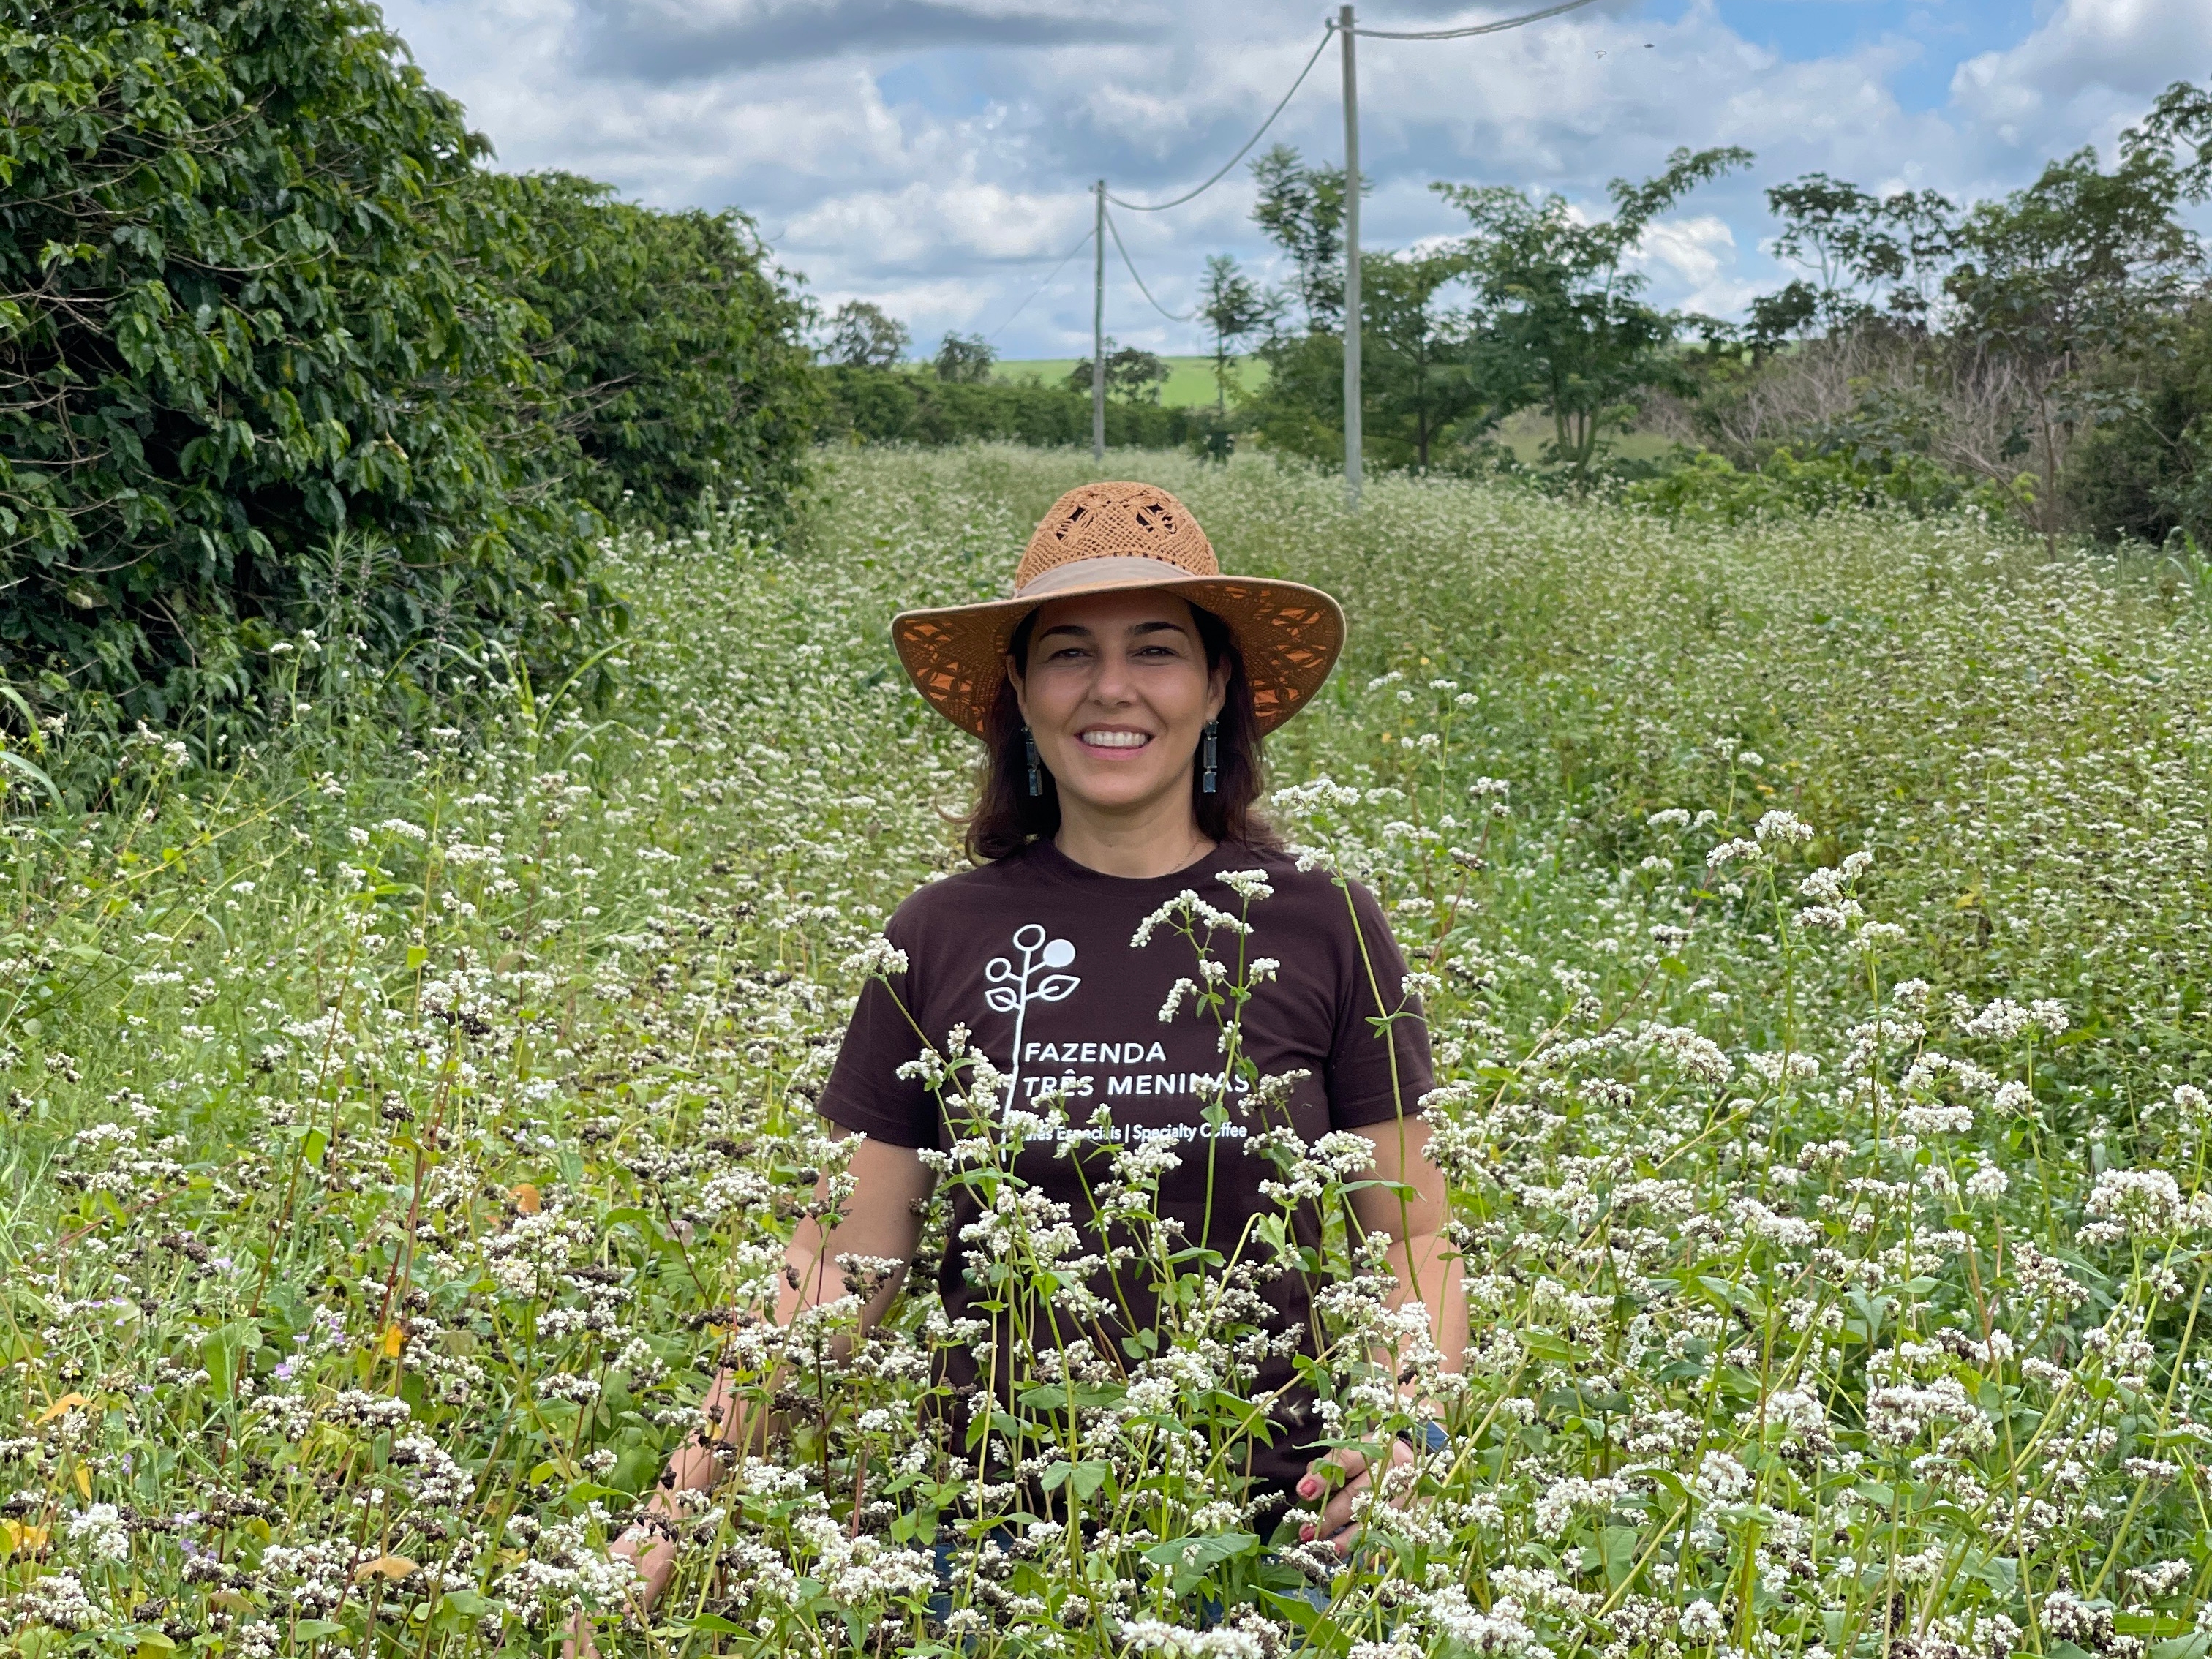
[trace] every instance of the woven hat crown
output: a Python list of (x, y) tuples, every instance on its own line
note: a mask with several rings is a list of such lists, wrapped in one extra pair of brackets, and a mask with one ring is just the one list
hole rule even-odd
[(1213, 576), (1220, 570), (1211, 544), (1188, 508), (1172, 494), (1154, 486), (1134, 483), (1099, 483), (1079, 486), (1063, 494), (1038, 524), (1017, 568), (1013, 584), (1018, 593), (1036, 578), (1048, 571), (1077, 561), (1103, 557), (1145, 557), (1164, 562), (1193, 575)]

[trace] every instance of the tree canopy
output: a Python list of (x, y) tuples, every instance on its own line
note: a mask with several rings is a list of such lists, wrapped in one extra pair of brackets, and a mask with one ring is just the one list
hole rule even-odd
[(219, 8), (169, 0), (0, 0), (0, 661), (40, 696), (101, 720), (173, 720), (182, 708), (242, 708), (275, 634), (331, 608), (340, 538), (374, 550), (374, 580), (345, 607), (369, 647), (397, 659), (426, 629), (568, 655), (611, 616), (589, 574), (599, 514), (629, 489), (658, 507), (714, 478), (772, 497), (788, 489), (809, 422), (797, 301), (732, 217), (650, 215), (581, 180), (499, 179), (456, 103), (428, 85), (367, 0), (239, 0)]

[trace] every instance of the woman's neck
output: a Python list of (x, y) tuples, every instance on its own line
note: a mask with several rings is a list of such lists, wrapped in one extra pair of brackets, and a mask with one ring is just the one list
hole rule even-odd
[(1218, 844), (1199, 830), (1192, 811), (1187, 780), (1183, 788), (1133, 812), (1100, 813), (1062, 794), (1060, 826), (1054, 839), (1057, 849), (1072, 861), (1103, 874), (1129, 878), (1148, 878), (1175, 873), (1211, 853)]

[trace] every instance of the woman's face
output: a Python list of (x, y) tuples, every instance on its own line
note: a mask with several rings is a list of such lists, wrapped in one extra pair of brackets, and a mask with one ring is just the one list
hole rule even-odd
[(1009, 657), (1007, 665), (1023, 716), (1066, 805), (1072, 800), (1102, 812), (1121, 814), (1154, 805), (1178, 788), (1186, 794), (1203, 726), (1220, 712), (1225, 692), (1226, 665), (1211, 672), (1189, 605), (1180, 598), (1139, 590), (1049, 601), (1036, 613), (1026, 665)]

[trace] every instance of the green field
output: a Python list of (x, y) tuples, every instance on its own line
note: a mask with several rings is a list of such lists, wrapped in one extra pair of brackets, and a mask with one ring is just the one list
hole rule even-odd
[[(1161, 402), (1169, 408), (1213, 404), (1217, 396), (1212, 360), (1204, 356), (1169, 356), (1163, 359), (1170, 367), (1170, 375), (1162, 390)], [(994, 377), (1006, 381), (1033, 377), (1050, 385), (1061, 384), (1084, 359), (1052, 360), (1004, 360), (994, 365)], [(1255, 389), (1266, 383), (1267, 364), (1255, 357), (1240, 359), (1233, 372), (1246, 388)]]
[[(1173, 371), (1162, 390), (1161, 402), (1169, 408), (1213, 404), (1216, 392), (1212, 359), (1200, 356), (1171, 356), (1164, 359)], [(1508, 419), (1497, 434), (1523, 463), (1534, 465), (1540, 460), (1542, 446), (1551, 436), (1550, 422), (1538, 411), (1524, 411)], [(1053, 359), (1049, 360), (1004, 360), (994, 365), (994, 379), (1008, 381), (1034, 377), (1050, 386), (1061, 383), (1083, 359)], [(1652, 459), (1668, 452), (1670, 441), (1652, 433), (1633, 432), (1611, 441), (1613, 453), (1632, 459)], [(1234, 371), (1243, 388), (1255, 391), (1267, 384), (1267, 362), (1255, 356), (1241, 359)]]
[[(1212, 1265), (1150, 1209), (1137, 1150), (1106, 1194), (1167, 1311), (1143, 1342), (1071, 1359), (1019, 1328), (989, 1349), (1007, 1389), (988, 1423), (1026, 1473), (996, 1484), (933, 1415), (935, 1356), (959, 1340), (924, 1285), (849, 1353), (853, 1297), (781, 1331), (765, 1324), (794, 1220), (836, 1202), (842, 1159), (811, 1112), (884, 915), (918, 884), (953, 867), (975, 745), (921, 704), (888, 650), (893, 611), (997, 593), (1040, 512), (1092, 471), (1082, 453), (978, 447), (836, 455), (797, 534), (770, 541), (736, 518), (613, 542), (603, 573), (629, 607), (618, 696), (592, 708), (562, 684), (477, 683), (394, 731), (365, 675), (304, 706), (234, 774), (193, 772), (184, 744), (136, 744), (94, 813), (23, 811), (9, 821), (0, 1287), (0, 1649), (19, 1659), (554, 1655), (573, 1607), (593, 1609), (606, 1654), (1261, 1659), (1262, 1656), (1952, 1656), (2196, 1659), (2212, 1552), (2201, 1455), (2212, 1398), (2203, 1354), (2212, 915), (2212, 581), (2203, 565), (2045, 552), (1986, 520), (1843, 513), (1715, 529), (1495, 483), (1376, 478), (1355, 518), (1334, 477), (1265, 459), (1115, 452), (1103, 475), (1152, 477), (1182, 493), (1233, 570), (1317, 581), (1344, 599), (1352, 644), (1334, 679), (1270, 746), (1274, 812), (1291, 840), (1376, 890), (1409, 957), (1438, 1061), (1437, 1160), (1450, 1178), (1475, 1337), (1462, 1373), (1386, 1327), (1379, 1282), (1335, 1224), (1305, 1258), (1263, 1229), (1248, 1263)], [(1399, 1370), (1443, 1407), (1451, 1442), (1364, 1516), (1375, 1548), (1333, 1566), (1243, 1501), (1252, 1331), (1235, 1286), (1279, 1268), (1323, 1280), (1327, 1426), (1342, 1442), (1394, 1445)], [(681, 1529), (673, 1592), (633, 1624), (605, 1546), (686, 1432), (717, 1361), (788, 1430)], [(988, 1240), (929, 1237), (1030, 1311), (1066, 1295), (1072, 1229), (1030, 1205), (987, 1134), (948, 1154), (946, 1176), (994, 1194)], [(1280, 1182), (1339, 1216), (1356, 1169), (1338, 1138), (1273, 1149)], [(1272, 989), (1170, 927), (1205, 984)]]

